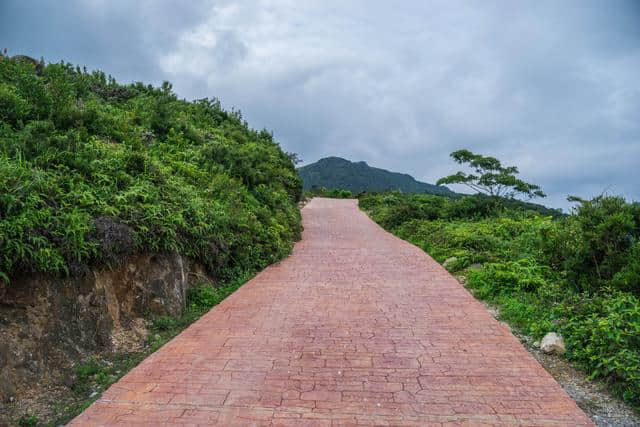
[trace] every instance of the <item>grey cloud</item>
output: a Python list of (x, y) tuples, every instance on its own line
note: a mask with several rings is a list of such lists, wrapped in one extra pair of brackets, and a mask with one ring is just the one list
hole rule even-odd
[(548, 205), (566, 207), (566, 194), (590, 197), (606, 189), (639, 200), (640, 167), (640, 86), (636, 75), (640, 65), (640, 4), (635, 1), (543, 1), (533, 2), (411, 1), (398, 3), (367, 0), (310, 2), (287, 0), (235, 1), (82, 1), (68, 2), (7, 0), (0, 7), (0, 39), (10, 50), (52, 60), (63, 59), (103, 70), (125, 81), (140, 80), (156, 83), (169, 78), (179, 95), (189, 98), (218, 96), (226, 106), (240, 108), (253, 127), (272, 129), (286, 150), (298, 152), (308, 163), (326, 155), (338, 155), (403, 172), (431, 182), (456, 168), (447, 153), (462, 147), (498, 157), (506, 163), (518, 165), (524, 177), (542, 185), (549, 194)]
[(27, 2), (16, 0), (6, 0), (0, 6), (0, 44), (12, 53), (23, 53), (52, 62), (63, 60), (92, 68), (100, 68), (124, 81), (150, 80), (157, 83), (164, 77), (157, 64), (157, 56), (173, 49), (176, 37), (183, 30), (197, 24), (201, 19), (201, 5), (195, 7), (188, 2), (166, 1), (161, 4), (150, 0), (134, 2), (100, 0), (42, 1)]

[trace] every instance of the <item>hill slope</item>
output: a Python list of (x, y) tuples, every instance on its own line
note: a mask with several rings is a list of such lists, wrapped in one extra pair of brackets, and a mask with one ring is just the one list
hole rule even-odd
[(354, 162), (338, 157), (327, 157), (309, 165), (298, 168), (298, 172), (304, 183), (304, 188), (309, 189), (323, 187), (329, 189), (346, 189), (355, 193), (364, 192), (378, 192), (392, 190), (398, 190), (408, 193), (423, 193), (445, 195), (455, 194), (446, 187), (421, 182), (416, 180), (408, 174), (397, 173), (370, 166), (364, 161)]
[(299, 231), (299, 213), (295, 205), (303, 188), (292, 162), (268, 132), (250, 129), (239, 113), (224, 111), (217, 100), (203, 99), (191, 102), (178, 99), (167, 82), (158, 88), (140, 83), (122, 85), (98, 70), (91, 73), (69, 64), (39, 64), (9, 59), (0, 55), (0, 254), (0, 286), (16, 275), (33, 272), (69, 274), (120, 259), (130, 253), (161, 252), (178, 252), (204, 264), (216, 277), (234, 276), (234, 272), (260, 269), (287, 253)]

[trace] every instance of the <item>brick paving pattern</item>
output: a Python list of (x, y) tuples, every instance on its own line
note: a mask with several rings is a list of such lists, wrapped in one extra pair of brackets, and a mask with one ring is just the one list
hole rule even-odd
[(289, 258), (266, 269), (112, 386), (101, 398), (73, 421), (73, 425), (209, 425), (327, 426), (344, 425), (592, 425), (588, 418), (502, 324), (496, 321), (455, 279), (420, 249), (385, 232), (357, 208), (357, 201), (315, 198), (303, 208), (304, 234)]

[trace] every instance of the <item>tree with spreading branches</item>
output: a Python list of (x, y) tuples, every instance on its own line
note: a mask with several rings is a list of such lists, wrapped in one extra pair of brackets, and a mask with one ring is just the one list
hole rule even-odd
[(464, 149), (463, 150), (453, 151), (450, 155), (457, 163), (469, 166), (475, 173), (465, 173), (460, 171), (455, 174), (444, 177), (437, 181), (437, 185), (452, 184), (462, 184), (478, 192), (494, 197), (513, 198), (518, 195), (526, 197), (530, 199), (536, 197), (546, 197), (546, 194), (542, 191), (538, 185), (528, 183), (516, 177), (519, 172), (516, 166), (503, 166), (499, 160), (493, 157), (479, 155), (475, 154), (468, 150)]

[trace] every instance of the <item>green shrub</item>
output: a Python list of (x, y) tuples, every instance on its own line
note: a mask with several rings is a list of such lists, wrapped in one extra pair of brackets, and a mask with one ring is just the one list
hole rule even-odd
[(446, 205), (445, 209), (441, 217), (445, 218), (456, 219), (485, 218), (494, 216), (503, 209), (503, 205), (494, 198), (479, 196), (467, 196), (452, 201)]
[(476, 297), (500, 306), (500, 316), (523, 332), (536, 338), (540, 338), (546, 333), (555, 330), (554, 315), (550, 309), (562, 299), (562, 292), (557, 276), (550, 268), (537, 264), (535, 260), (528, 258), (515, 261), (485, 264), (482, 269), (469, 271), (467, 284)]
[(38, 417), (35, 415), (28, 413), (22, 416), (18, 421), (18, 425), (22, 427), (26, 427), (37, 426), (39, 421)]
[(626, 264), (616, 273), (614, 275), (611, 282), (612, 286), (619, 290), (631, 292), (635, 293), (636, 295), (640, 295), (640, 242), (634, 244), (627, 257)]
[(633, 295), (622, 292), (611, 291), (610, 295), (599, 295), (592, 297), (577, 297), (568, 299), (557, 311), (564, 321), (561, 325), (561, 331), (566, 338), (569, 357), (589, 372), (592, 378), (603, 378), (612, 382), (619, 390), (625, 400), (636, 405), (640, 404), (640, 300)]
[(465, 196), (459, 195), (445, 196), (422, 194), (405, 194), (397, 192), (379, 194), (373, 193), (359, 195), (360, 207), (369, 213), (376, 221), (390, 224), (397, 227), (403, 223), (412, 219), (435, 220), (439, 219), (448, 220), (477, 220), (509, 216), (543, 215), (555, 218), (562, 216), (561, 212), (539, 205), (512, 199), (498, 199), (481, 195)]
[[(566, 273), (567, 282), (580, 291), (595, 292), (612, 284), (622, 286), (619, 289), (640, 291), (640, 284), (633, 274), (638, 252), (635, 244), (640, 238), (640, 207), (636, 204), (628, 204), (622, 197), (600, 196), (588, 201), (581, 200), (573, 215), (560, 223), (544, 231), (544, 237), (541, 241), (544, 260), (555, 268)], [(617, 276), (616, 281), (611, 280)]]
[(353, 198), (354, 196), (352, 192), (348, 190), (340, 189), (328, 189), (324, 188), (316, 188), (309, 190), (305, 190), (304, 194), (306, 198), (318, 197), (335, 198), (340, 199), (349, 198)]
[(300, 219), (296, 203), (301, 198), (302, 185), (289, 155), (283, 152), (270, 133), (250, 129), (239, 112), (228, 112), (222, 109), (219, 101), (207, 99), (189, 102), (176, 98), (167, 82), (158, 88), (141, 84), (120, 85), (100, 72), (89, 73), (64, 63), (44, 65), (41, 75), (35, 73), (33, 66), (0, 58), (0, 255), (0, 280), (7, 282), (11, 277), (25, 273), (77, 274), (93, 266), (115, 265), (131, 253), (177, 251), (202, 263), (214, 275), (225, 281), (239, 272), (259, 269), (287, 254), (300, 232)]
[(6, 122), (11, 125), (17, 127), (22, 125), (22, 121), (29, 113), (30, 108), (28, 103), (26, 100), (19, 96), (18, 92), (15, 87), (4, 84), (0, 84), (0, 121)]
[(509, 261), (505, 263), (491, 263), (485, 264), (483, 269), (479, 270), (474, 270), (469, 273), (469, 286), (477, 291), (477, 295), (481, 298), (485, 299), (499, 295), (506, 295), (523, 292), (534, 292), (546, 285), (550, 278), (553, 280), (553, 273), (549, 267), (538, 265), (533, 259), (521, 259), (517, 261)]
[(203, 283), (189, 289), (187, 293), (187, 304), (192, 308), (198, 310), (207, 310), (222, 301), (226, 296), (223, 288), (216, 288), (209, 284)]
[(179, 319), (172, 316), (165, 315), (156, 317), (153, 321), (153, 329), (156, 331), (167, 331), (171, 330), (180, 326)]

